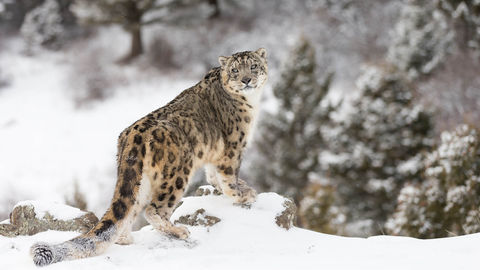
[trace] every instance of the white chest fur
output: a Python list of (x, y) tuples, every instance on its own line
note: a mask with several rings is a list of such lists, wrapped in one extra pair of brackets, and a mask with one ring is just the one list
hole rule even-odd
[(258, 118), (258, 114), (259, 110), (263, 87), (259, 88), (257, 88), (246, 91), (244, 94), (247, 99), (247, 102), (253, 107), (250, 111), (251, 115), (251, 119), (249, 130), (247, 136), (247, 145), (249, 145), (253, 139), (253, 135), (255, 131)]

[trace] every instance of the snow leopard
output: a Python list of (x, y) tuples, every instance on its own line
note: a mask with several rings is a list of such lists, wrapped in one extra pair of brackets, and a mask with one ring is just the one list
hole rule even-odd
[(211, 69), (200, 82), (182, 92), (169, 103), (135, 122), (121, 133), (118, 139), (117, 156), (117, 180), (112, 201), (106, 212), (97, 224), (86, 233), (60, 244), (36, 243), (29, 249), (36, 266), (43, 266), (62, 261), (89, 257), (100, 254), (113, 244), (131, 244), (133, 240), (131, 233), (132, 223), (143, 210), (147, 221), (158, 231), (180, 239), (187, 239), (190, 233), (186, 227), (172, 224), (170, 217), (175, 207), (182, 197), (194, 172), (201, 167), (205, 168), (207, 182), (238, 204), (252, 204), (256, 198), (256, 191), (238, 177), (243, 152), (251, 136), (257, 115), (261, 94), (268, 77), (266, 49), (261, 48), (255, 51), (246, 51), (219, 57), (220, 66)]

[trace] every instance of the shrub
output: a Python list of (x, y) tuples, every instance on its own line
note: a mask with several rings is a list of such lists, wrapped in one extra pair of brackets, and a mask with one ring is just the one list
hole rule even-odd
[(441, 144), (429, 155), (425, 162), (425, 175), (427, 179), (424, 183), (408, 184), (402, 189), (398, 198), (398, 205), (396, 211), (388, 221), (386, 226), (390, 234), (405, 235), (422, 238), (432, 238), (480, 232), (480, 138), (477, 130), (464, 125), (459, 127), (453, 132), (443, 132), (441, 138)]

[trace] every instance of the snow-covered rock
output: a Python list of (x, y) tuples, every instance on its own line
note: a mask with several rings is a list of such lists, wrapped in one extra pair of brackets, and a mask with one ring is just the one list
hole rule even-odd
[(196, 210), (193, 214), (189, 214), (181, 216), (176, 220), (175, 219), (175, 224), (179, 223), (182, 224), (193, 226), (212, 226), (221, 221), (221, 219), (217, 217), (208, 215), (206, 214), (206, 210), (202, 208)]
[[(382, 236), (365, 239), (343, 237), (323, 234), (294, 227), (288, 230), (281, 228), (275, 224), (275, 216), (282, 211), (284, 198), (274, 193), (261, 193), (249, 209), (233, 204), (232, 200), (222, 195), (184, 198), (183, 203), (175, 212), (172, 221), (183, 215), (196, 212), (199, 208), (205, 209), (205, 214), (219, 217), (221, 221), (212, 226), (187, 226), (191, 233), (187, 240), (179, 240), (160, 233), (148, 225), (133, 233), (134, 242), (130, 245), (114, 245), (108, 248), (105, 253), (98, 256), (80, 260), (66, 261), (51, 265), (48, 269), (87, 269), (92, 270), (103, 269), (193, 269), (197, 270), (252, 269), (322, 269), (337, 270), (366, 269), (371, 270), (382, 269), (474, 269), (478, 262), (478, 244), (480, 234), (431, 240), (420, 240), (404, 237)], [(78, 232), (45, 231), (32, 236), (19, 236), (14, 238), (0, 237), (0, 269), (36, 269), (29, 254), (30, 246), (36, 242), (58, 243), (78, 236)]]
[(198, 187), (198, 188), (195, 193), (195, 196), (204, 196), (212, 194), (213, 195), (221, 195), (221, 192), (214, 188), (213, 186), (209, 185), (205, 185)]
[(247, 222), (252, 222), (256, 224), (263, 223), (267, 225), (275, 224), (280, 227), (288, 230), (292, 227), (296, 216), (296, 207), (292, 200), (281, 196), (275, 193), (262, 193), (257, 196), (257, 201), (248, 207), (244, 206), (234, 206), (231, 199), (218, 193), (212, 186), (200, 186), (195, 194), (203, 194), (199, 196), (183, 198), (181, 205), (175, 211), (171, 218), (174, 223), (179, 223), (194, 226), (212, 226), (220, 222), (227, 223), (225, 226), (230, 226), (228, 223)]
[(16, 205), (10, 215), (10, 220), (5, 221), (0, 224), (0, 235), (11, 237), (22, 235), (33, 235), (47, 230), (66, 231), (74, 231), (83, 232), (87, 231), (98, 222), (98, 218), (91, 212), (85, 212), (73, 207), (57, 203), (49, 203), (41, 201), (22, 201)]

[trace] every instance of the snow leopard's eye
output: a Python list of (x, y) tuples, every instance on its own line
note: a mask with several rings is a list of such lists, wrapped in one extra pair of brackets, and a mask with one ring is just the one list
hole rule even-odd
[(251, 70), (253, 70), (257, 68), (257, 64), (253, 64), (252, 66), (251, 64)]
[(232, 68), (231, 72), (232, 71), (233, 73), (237, 73), (240, 71), (236, 68)]

